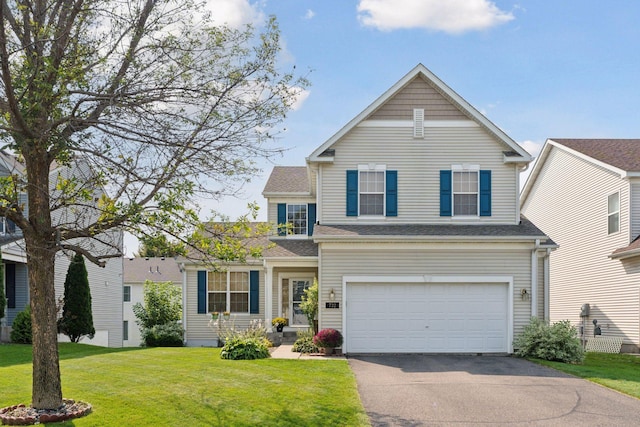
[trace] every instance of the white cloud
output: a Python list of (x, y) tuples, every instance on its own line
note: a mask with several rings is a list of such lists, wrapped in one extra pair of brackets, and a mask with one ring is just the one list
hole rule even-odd
[(257, 3), (250, 3), (249, 0), (218, 0), (207, 2), (207, 9), (210, 11), (213, 21), (218, 24), (226, 24), (233, 28), (240, 28), (247, 24), (257, 24), (262, 23), (265, 19), (264, 14)]
[(357, 8), (359, 21), (364, 25), (373, 27), (385, 31), (413, 28), (421, 28), (449, 33), (462, 33), (467, 31), (482, 30), (496, 26), (514, 19), (512, 13), (500, 10), (491, 0), (360, 0)]
[(537, 142), (528, 140), (521, 143), (520, 144), (526, 151), (534, 157), (536, 157), (539, 155), (542, 148), (544, 144), (544, 142)]
[(310, 95), (310, 91), (305, 89), (295, 88), (296, 90), (296, 98), (291, 107), (292, 111), (296, 111), (303, 107), (302, 106), (303, 104)]
[(312, 19), (315, 15), (315, 12), (313, 10), (309, 9), (308, 9), (304, 17), (304, 19), (308, 20)]

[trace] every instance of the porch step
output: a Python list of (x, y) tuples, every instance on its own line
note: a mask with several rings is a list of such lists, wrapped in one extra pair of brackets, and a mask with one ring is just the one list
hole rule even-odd
[(274, 332), (268, 333), (268, 339), (276, 345), (287, 344), (292, 344), (296, 342), (297, 336), (297, 332), (294, 330), (286, 330), (282, 332)]

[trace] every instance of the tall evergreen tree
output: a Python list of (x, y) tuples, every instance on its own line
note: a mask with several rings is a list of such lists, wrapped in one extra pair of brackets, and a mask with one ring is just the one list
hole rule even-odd
[(95, 334), (95, 329), (93, 323), (91, 304), (91, 297), (88, 276), (83, 256), (77, 252), (68, 268), (68, 270), (64, 285), (64, 299), (63, 314), (58, 323), (59, 332), (67, 335), (72, 342), (77, 343), (84, 336), (88, 336), (92, 339)]

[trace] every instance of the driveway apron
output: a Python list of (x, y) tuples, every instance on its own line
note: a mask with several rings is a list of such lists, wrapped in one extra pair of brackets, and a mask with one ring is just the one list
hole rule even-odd
[(518, 358), (498, 356), (416, 355), (375, 355), (349, 357), (349, 363), (356, 377), (360, 396), (373, 426), (470, 426), (474, 425), (499, 426), (640, 426), (640, 400), (603, 387)]

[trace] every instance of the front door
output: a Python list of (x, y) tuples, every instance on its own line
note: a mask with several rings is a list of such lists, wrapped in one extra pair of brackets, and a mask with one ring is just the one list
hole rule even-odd
[(308, 326), (308, 321), (306, 316), (300, 308), (300, 305), (304, 294), (304, 290), (311, 286), (311, 279), (290, 279), (291, 287), (291, 312), (292, 314), (290, 324), (292, 326)]

